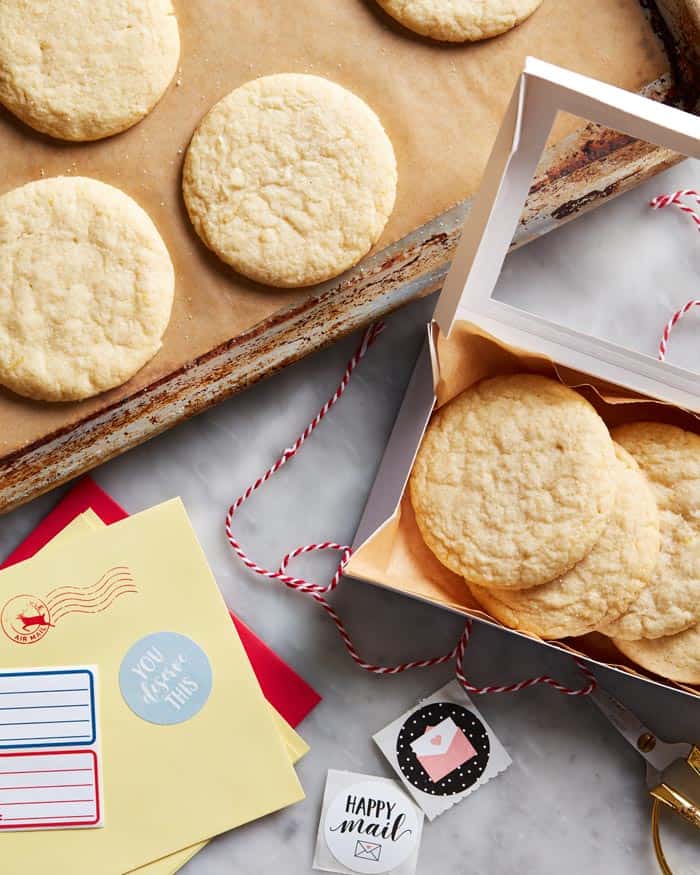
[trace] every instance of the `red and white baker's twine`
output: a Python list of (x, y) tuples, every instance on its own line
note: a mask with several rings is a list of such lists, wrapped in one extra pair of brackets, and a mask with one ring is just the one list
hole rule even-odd
[[(689, 216), (700, 232), (700, 215), (695, 209), (684, 202), (682, 198), (692, 199), (700, 206), (700, 195), (696, 190), (688, 189), (669, 194), (663, 194), (656, 197), (649, 204), (654, 209), (661, 209), (672, 206)], [(666, 324), (663, 331), (658, 350), (658, 360), (665, 361), (670, 334), (677, 323), (685, 316), (687, 312), (700, 304), (700, 300), (691, 299), (678, 310), (672, 316)]]
[[(393, 666), (382, 666), (365, 662), (357, 651), (340, 617), (324, 596), (336, 589), (352, 554), (351, 547), (328, 541), (296, 548), (285, 556), (278, 570), (272, 571), (259, 565), (247, 555), (234, 535), (232, 529), (233, 518), (245, 502), (282, 467), (295, 455), (333, 406), (340, 400), (348, 385), (353, 372), (384, 328), (381, 322), (367, 328), (358, 348), (348, 363), (338, 388), (290, 448), (285, 450), (269, 469), (251, 485), (228, 509), (225, 525), (226, 535), (233, 550), (248, 569), (265, 578), (279, 581), (288, 587), (310, 595), (333, 621), (352, 659), (364, 670), (381, 675), (393, 675), (415, 668), (425, 668), (455, 661), (457, 677), (467, 692), (475, 694), (516, 692), (540, 684), (546, 684), (563, 694), (571, 696), (584, 696), (593, 691), (597, 682), (589, 669), (578, 659), (574, 660), (587, 682), (583, 688), (571, 689), (555, 679), (545, 675), (510, 684), (479, 687), (469, 684), (464, 672), (464, 659), (472, 628), (472, 620), (468, 619), (458, 642), (450, 652), (442, 656), (408, 662)], [(336, 571), (329, 583), (324, 586), (287, 574), (289, 562), (304, 554), (324, 550), (334, 550), (342, 554)]]
[(700, 217), (694, 208), (684, 203), (682, 199), (687, 198), (693, 199), (700, 206), (700, 195), (697, 191), (690, 189), (685, 190), (680, 190), (670, 194), (662, 194), (657, 196), (650, 202), (650, 206), (654, 209), (662, 209), (670, 206), (674, 206), (682, 212), (688, 215), (700, 231)]

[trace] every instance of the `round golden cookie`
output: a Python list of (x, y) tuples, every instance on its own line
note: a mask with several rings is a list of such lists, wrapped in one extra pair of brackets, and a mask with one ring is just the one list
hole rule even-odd
[(472, 594), (490, 615), (510, 627), (546, 638), (561, 638), (587, 634), (604, 618), (612, 619), (622, 614), (647, 584), (658, 560), (660, 537), (656, 501), (645, 477), (632, 457), (622, 447), (616, 446), (618, 462), (614, 475), (616, 483), (615, 501), (612, 512), (600, 538), (585, 557), (560, 578), (527, 590), (499, 590), (469, 585)]
[(543, 0), (377, 0), (382, 8), (395, 19), (410, 30), (436, 40), (453, 42), (478, 41), (499, 35), (517, 26), (531, 15), (541, 4)]
[(73, 0), (66, 2), (59, 0), (1, 0), (0, 5), (0, 103), (33, 128), (57, 138), (75, 141), (92, 141), (118, 133), (130, 127), (147, 115), (160, 99), (174, 76), (179, 61), (180, 45), (177, 21), (170, 0)]
[(130, 197), (113, 187), (89, 178), (57, 177), (30, 183), (0, 196), (0, 383), (21, 395), (40, 400), (59, 401), (83, 399), (125, 382), (156, 354), (169, 321), (174, 296), (174, 272), (167, 249), (151, 219)]
[(613, 438), (629, 451), (649, 479), (659, 507), (661, 547), (658, 563), (650, 583), (633, 604), (620, 618), (598, 629), (610, 637), (633, 641), (643, 638), (653, 639), (676, 634), (700, 622), (700, 436), (676, 427), (659, 423), (642, 422), (621, 426), (613, 431)]
[(630, 641), (614, 637), (613, 642), (626, 657), (641, 667), (660, 676), (680, 683), (691, 684), (700, 684), (700, 625), (694, 625), (684, 631), (671, 636), (662, 637), (651, 640), (645, 639)]
[(486, 587), (523, 589), (548, 582), (569, 570), (588, 553), (601, 535), (612, 510), (615, 494), (617, 461), (607, 428), (591, 405), (577, 393), (554, 380), (528, 373), (482, 380), (439, 410), (433, 417), (420, 447), (410, 481), (410, 493), (417, 524), (427, 545), (444, 565), (469, 581)]
[(184, 167), (183, 192), (190, 218), (199, 236), (221, 259), (252, 280), (278, 287), (300, 287), (330, 279), (356, 264), (379, 239), (396, 200), (397, 170), (393, 147), (376, 114), (358, 97), (335, 83), (316, 76), (297, 74), (276, 74), (248, 82), (217, 103), (200, 124), (189, 147)]

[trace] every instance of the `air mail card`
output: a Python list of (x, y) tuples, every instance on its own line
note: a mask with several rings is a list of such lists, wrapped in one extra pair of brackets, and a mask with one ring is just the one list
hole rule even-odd
[[(36, 818), (69, 814), (63, 806), (75, 805), (87, 821), (96, 818), (96, 806), (107, 812), (101, 829), (64, 828), (9, 830), (1, 835), (3, 875), (26, 872), (26, 860), (57, 875), (119, 875), (302, 799), (303, 795), (282, 740), (180, 501), (172, 501), (93, 533), (63, 541), (47, 552), (0, 572), (0, 665), (5, 673), (0, 691), (7, 691), (12, 718), (1, 731), (11, 744), (39, 743), (43, 755), (32, 763), (27, 759), (34, 749), (17, 749), (19, 768), (4, 768), (0, 784)], [(95, 666), (94, 687), (100, 700), (91, 710), (88, 675), (75, 675), (74, 686), (50, 678), (47, 671)], [(93, 724), (96, 730), (98, 769), (91, 772), (90, 756), (71, 754), (90, 750)], [(27, 721), (17, 717), (21, 696), (28, 695)], [(55, 722), (48, 717), (51, 696), (58, 697)], [(40, 813), (37, 801), (52, 802), (50, 814)], [(0, 809), (3, 819), (15, 808), (5, 803)], [(49, 777), (60, 773), (68, 777), (63, 783)], [(56, 787), (58, 783), (87, 785), (83, 787)]]
[[(82, 535), (103, 529), (105, 524), (102, 520), (92, 509), (88, 509), (74, 518), (56, 535), (40, 549), (49, 554), (65, 541), (78, 538)], [(132, 870), (140, 875), (173, 875), (208, 843), (204, 841)], [(270, 705), (271, 713), (287, 749), (291, 762), (295, 764), (308, 750), (308, 746), (275, 709)], [(104, 817), (104, 804), (100, 804), (100, 811)], [(61, 828), (68, 828), (64, 823)]]

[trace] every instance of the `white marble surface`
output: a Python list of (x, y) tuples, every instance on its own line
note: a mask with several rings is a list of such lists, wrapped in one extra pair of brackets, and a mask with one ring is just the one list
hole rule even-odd
[[(222, 532), (225, 506), (292, 441), (333, 389), (358, 338), (351, 338), (94, 472), (97, 480), (133, 513), (177, 494), (183, 498), (228, 603), (317, 688), (325, 699), (300, 728), (312, 749), (298, 769), (308, 797), (302, 804), (216, 840), (186, 867), (186, 875), (298, 875), (309, 872), (326, 769), (331, 767), (388, 776), (388, 768), (371, 741), (371, 734), (451, 677), (448, 666), (384, 679), (365, 674), (348, 658), (333, 626), (312, 601), (249, 575), (232, 555)], [(606, 873), (649, 875), (656, 872), (649, 834), (649, 806), (641, 760), (586, 700), (571, 700), (544, 688), (513, 695), (485, 697), (478, 703), (515, 761), (508, 771), (425, 829), (418, 871), (424, 875)], [(576, 323), (596, 321), (600, 329), (653, 354), (660, 326), (672, 308), (697, 293), (700, 239), (687, 220), (675, 214), (649, 216), (644, 205), (651, 193), (700, 183), (700, 167), (688, 164), (610, 206), (510, 258), (501, 292), (504, 296), (523, 295), (527, 305)], [(273, 565), (293, 546), (324, 538), (350, 542), (420, 343), (432, 303), (424, 300), (390, 319), (388, 329), (362, 366), (345, 398), (297, 457), (247, 505), (235, 527), (243, 543), (259, 561)], [(385, 664), (448, 651), (462, 628), (454, 616), (348, 579), (333, 598), (364, 656)], [(546, 671), (574, 681), (568, 658), (481, 626), (473, 636), (466, 664), (475, 682), (505, 681)], [(700, 739), (700, 703), (620, 677), (605, 683), (668, 739)], [(0, 554), (9, 551), (59, 498), (59, 490), (5, 517), (0, 524)], [(682, 824), (668, 824), (668, 853), (678, 873), (700, 872), (700, 837)], [(674, 337), (672, 357), (690, 366), (696, 353), (700, 324), (691, 314)], [(334, 566), (333, 559), (316, 557), (296, 566), (325, 580)], [(650, 324), (629, 312), (632, 299), (646, 305)], [(603, 305), (619, 318), (602, 317)]]

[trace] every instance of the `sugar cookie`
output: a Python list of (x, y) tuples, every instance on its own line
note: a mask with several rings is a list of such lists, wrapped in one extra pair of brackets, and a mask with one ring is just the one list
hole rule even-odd
[(376, 114), (359, 98), (337, 84), (313, 75), (279, 74), (256, 79), (236, 89), (214, 106), (198, 127), (187, 152), (183, 178), (184, 197), (193, 226), (206, 245), (238, 271), (256, 281), (278, 287), (296, 287), (317, 283), (338, 275), (358, 262), (378, 239), (393, 208), (398, 178), (393, 148)]
[(39, 3), (26, 0), (1, 0), (0, 5), (0, 103), (36, 130), (61, 139), (79, 141), (96, 140), (126, 130), (148, 114), (162, 96), (175, 73), (179, 61), (180, 45), (177, 21), (170, 0), (72, 0), (68, 3), (57, 0), (43, 0)]
[(618, 464), (615, 471), (616, 493), (613, 510), (600, 538), (585, 557), (560, 578), (528, 590), (499, 590), (470, 585), (470, 590), (478, 602), (494, 617), (510, 627), (546, 638), (560, 638), (583, 635), (591, 631), (604, 618), (612, 619), (621, 615), (647, 584), (658, 560), (660, 537), (656, 501), (647, 480), (632, 457), (622, 447), (616, 446)]
[(691, 684), (700, 684), (700, 625), (694, 625), (684, 631), (671, 636), (633, 641), (614, 638), (613, 642), (626, 657), (643, 668), (660, 676), (680, 683)]
[(651, 422), (642, 422), (621, 426), (613, 431), (613, 438), (630, 452), (649, 479), (658, 504), (661, 536), (661, 550), (657, 567), (650, 583), (624, 615), (598, 630), (611, 637), (632, 640), (670, 636), (700, 622), (700, 436), (673, 426)]
[(408, 29), (436, 40), (453, 42), (478, 41), (499, 35), (513, 28), (529, 17), (541, 4), (543, 0), (377, 0), (384, 10)]
[(174, 272), (167, 249), (150, 218), (130, 197), (113, 187), (89, 178), (57, 177), (29, 183), (0, 197), (0, 383), (18, 393), (38, 400), (78, 400), (124, 383), (156, 354), (169, 321), (174, 291)]
[(418, 526), (426, 543), (442, 563), (471, 582), (497, 588), (525, 588), (545, 583), (568, 571), (588, 553), (603, 532), (614, 503), (617, 464), (614, 448), (605, 424), (584, 397), (556, 381), (535, 375), (523, 374), (482, 380), (435, 413), (419, 450), (410, 481), (410, 493)]

